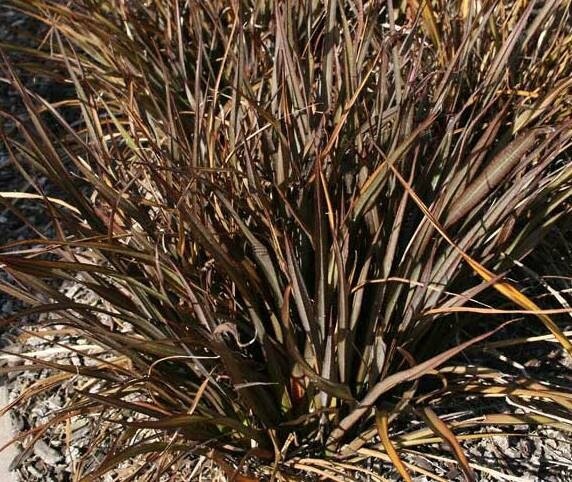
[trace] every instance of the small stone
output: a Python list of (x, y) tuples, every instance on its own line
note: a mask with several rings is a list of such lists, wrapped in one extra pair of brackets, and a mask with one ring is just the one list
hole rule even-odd
[(11, 314), (13, 311), (13, 304), (12, 300), (6, 300), (3, 304), (1, 310), (2, 313), (7, 314)]
[(452, 467), (445, 475), (445, 476), (447, 479), (448, 480), (454, 480), (461, 475), (460, 471), (456, 467)]
[(58, 452), (49, 446), (44, 442), (40, 440), (34, 446), (33, 452), (45, 463), (50, 466), (56, 464), (60, 460), (61, 456)]
[(25, 430), (26, 426), (24, 418), (21, 415), (13, 413), (11, 417), (12, 423), (15, 431), (18, 432), (22, 432)]
[(82, 360), (78, 355), (72, 355), (70, 358), (71, 364), (75, 366), (81, 366), (83, 365)]
[(42, 478), (42, 473), (35, 468), (34, 466), (30, 465), (29, 464), (26, 468), (29, 473), (36, 478), (41, 480)]
[(498, 448), (502, 450), (507, 450), (509, 447), (509, 437), (505, 436), (498, 436), (500, 437), (495, 437), (494, 440)]

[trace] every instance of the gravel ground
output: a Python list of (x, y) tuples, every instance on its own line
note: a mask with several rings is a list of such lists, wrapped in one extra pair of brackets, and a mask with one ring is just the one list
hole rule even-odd
[[(4, 0), (0, 0), (0, 42), (31, 46), (42, 28), (37, 22), (24, 17), (20, 14), (6, 9)], [(0, 199), (0, 245), (28, 238), (32, 235), (30, 230), (14, 212)], [(31, 192), (31, 186), (10, 161), (4, 146), (0, 142), (0, 192)], [(16, 446), (12, 445), (0, 453), (0, 480), (8, 482), (33, 480), (9, 469), (18, 454)], [(22, 116), (25, 110), (17, 95), (4, 81), (0, 78), (0, 108), (16, 116)], [(24, 218), (49, 233), (50, 227), (49, 223), (41, 221), (44, 217), (41, 209), (36, 203), (7, 201), (16, 206)], [(0, 416), (0, 447), (8, 442), (20, 428), (16, 412), (12, 411), (10, 415)], [(0, 407), (4, 406), (8, 401), (14, 398), (14, 376), (5, 376), (0, 372)], [(10, 316), (17, 312), (21, 305), (18, 301), (0, 293), (0, 318)], [(19, 345), (13, 346), (15, 328), (5, 332), (0, 326), (0, 349), (12, 344), (10, 350), (17, 350)], [(3, 118), (0, 127), (6, 136), (17, 136), (15, 126)], [(45, 95), (50, 96), (51, 85), (43, 84), (35, 86)], [(46, 180), (39, 177), (35, 181), (49, 191)], [(29, 85), (36, 84), (36, 79), (24, 76), (25, 82)], [(0, 270), (0, 278), (4, 281), (9, 280), (4, 272)], [(0, 368), (6, 365), (6, 361), (0, 361)], [(29, 319), (23, 321), (29, 323), (35, 320)], [(42, 451), (41, 444), (37, 450)], [(13, 60), (17, 64), (17, 57)]]
[[(18, 482), (18, 477), (17, 473), (10, 470), (10, 465), (12, 461), (17, 455), (16, 448), (12, 445), (0, 454), (0, 479), (4, 482)], [(10, 415), (6, 415), (0, 418), (0, 447), (7, 443), (12, 439), (14, 431)], [(0, 408), (9, 402), (9, 395), (7, 387), (4, 385), (0, 385)]]

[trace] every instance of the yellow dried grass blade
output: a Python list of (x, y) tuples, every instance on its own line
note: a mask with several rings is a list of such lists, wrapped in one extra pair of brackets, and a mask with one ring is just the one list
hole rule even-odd
[(570, 341), (548, 315), (539, 312), (540, 308), (531, 300), (507, 282), (502, 281), (495, 275), (471, 257), (457, 245), (447, 233), (443, 227), (432, 214), (424, 203), (415, 192), (407, 181), (399, 172), (392, 162), (387, 162), (389, 167), (397, 177), (417, 205), (435, 228), (443, 237), (462, 257), (471, 267), (484, 281), (492, 283), (493, 287), (508, 299), (527, 310), (533, 311), (535, 315), (541, 320), (546, 327), (554, 336), (568, 353), (572, 358), (572, 344)]
[(401, 460), (389, 437), (388, 428), (388, 417), (387, 412), (380, 410), (376, 412), (376, 425), (383, 445), (394, 466), (401, 476), (406, 482), (412, 482), (412, 479), (407, 469)]
[(465, 475), (467, 480), (471, 482), (475, 482), (476, 478), (474, 472), (471, 468), (464, 452), (458, 440), (452, 431), (437, 415), (430, 407), (424, 407), (423, 412), (427, 425), (432, 429), (434, 433), (442, 438), (451, 448)]
[(437, 23), (435, 13), (432, 7), (430, 0), (421, 0), (421, 6), (417, 0), (409, 0), (409, 4), (412, 10), (416, 13), (421, 8), (423, 23), (424, 28), (438, 50), (441, 62), (444, 66), (445, 62), (445, 53), (443, 48), (443, 44)]
[(78, 209), (62, 200), (55, 198), (29, 193), (19, 192), (0, 192), (0, 198), (9, 199), (28, 199), (47, 200), (52, 203), (62, 206), (72, 211), (77, 214), (81, 214)]
[(538, 318), (543, 322), (546, 327), (561, 344), (572, 357), (572, 344), (566, 336), (548, 315), (543, 313), (540, 307), (510, 284), (506, 282), (498, 280), (495, 281), (495, 276), (491, 272), (467, 255), (464, 255), (465, 259), (472, 269), (487, 282), (492, 282), (495, 289), (516, 304), (527, 310), (533, 311)]

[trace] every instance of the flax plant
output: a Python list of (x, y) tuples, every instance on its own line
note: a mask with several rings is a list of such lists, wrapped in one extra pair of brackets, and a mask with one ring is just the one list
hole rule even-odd
[[(434, 454), (441, 440), (467, 480), (476, 480), (476, 472), (497, 473), (502, 469), (482, 465), (465, 454), (464, 441), (489, 435), (479, 428), (539, 423), (570, 432), (571, 424), (551, 414), (571, 411), (572, 391), (489, 361), (491, 347), (505, 356), (529, 342), (530, 332), (561, 347), (562, 356), (572, 356), (563, 296), (538, 299), (526, 290), (522, 267), (546, 237), (570, 215), (572, 188), (572, 25), (570, 1), (487, 1), (311, 0), (307, 1), (199, 0), (10, 0), (8, 4), (46, 23), (49, 31), (34, 50), (2, 44), (5, 77), (27, 108), (26, 118), (3, 117), (17, 125), (18, 135), (3, 139), (6, 149), (35, 190), (27, 199), (43, 204), (54, 233), (3, 246), (0, 264), (10, 278), (0, 289), (30, 305), (19, 315), (35, 313), (75, 329), (114, 356), (85, 367), (35, 361), (61, 371), (97, 380), (42, 430), (69, 417), (101, 414), (114, 425), (115, 444), (98, 467), (84, 466), (83, 480), (94, 480), (130, 457), (147, 463), (146, 473), (159, 476), (165, 466), (156, 460), (190, 454), (214, 460), (230, 480), (383, 479), (367, 462), (391, 463), (405, 481), (420, 473), (442, 481), (408, 456), (415, 450)], [(71, 96), (50, 103), (18, 79), (21, 69), (73, 87)], [(74, 280), (98, 297), (98, 306), (65, 296), (53, 282)], [(524, 406), (541, 399), (545, 412), (519, 415), (501, 400), (509, 396)], [(61, 194), (49, 196), (35, 180), (45, 175)], [(17, 209), (22, 193), (0, 193), (2, 203)], [(456, 405), (467, 399), (476, 410), (455, 418)], [(10, 53), (25, 55), (28, 61), (14, 66)]]

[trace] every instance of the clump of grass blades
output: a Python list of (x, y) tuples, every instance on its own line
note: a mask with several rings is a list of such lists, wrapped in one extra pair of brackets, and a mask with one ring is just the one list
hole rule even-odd
[[(24, 86), (8, 65), (6, 74), (27, 107), (29, 119), (17, 120), (20, 138), (3, 139), (14, 161), (28, 174), (52, 221), (55, 235), (6, 245), (0, 261), (12, 280), (0, 289), (32, 305), (25, 313), (57, 313), (58, 318), (129, 361), (129, 365), (109, 362), (85, 374), (100, 378), (97, 393), (83, 393), (78, 405), (107, 415), (129, 432), (90, 477), (95, 478), (128, 457), (191, 452), (212, 458), (236, 480), (254, 480), (255, 474), (241, 474), (240, 463), (250, 456), (258, 460), (258, 472), (285, 480), (303, 472), (349, 481), (369, 472), (361, 462), (371, 457), (392, 463), (404, 479), (427, 471), (406, 459), (407, 447), (445, 441), (468, 480), (476, 476), (459, 443), (482, 425), (547, 424), (570, 430), (559, 418), (490, 412), (449, 422), (448, 412), (459, 399), (511, 395), (525, 404), (534, 396), (549, 406), (570, 411), (571, 391), (485, 364), (484, 350), (492, 338), (508, 347), (528, 341), (514, 336), (523, 323), (559, 343), (569, 357), (572, 347), (562, 324), (564, 307), (540, 306), (519, 287), (514, 262), (520, 263), (571, 210), (572, 77), (570, 2), (494, 2), (336, 1), (282, 2), (153, 0), (149, 2), (14, 0), (8, 3), (44, 21), (51, 28), (42, 45), (21, 68), (65, 80), (74, 87), (73, 97), (51, 104)], [(96, 294), (105, 309), (69, 299), (54, 288), (52, 281), (72, 279)], [(57, 199), (47, 196), (34, 181), (34, 172), (47, 176), (63, 194)], [(130, 330), (127, 334), (101, 322), (101, 312)], [(77, 111), (77, 122), (61, 115), (63, 108)], [(144, 430), (145, 442), (131, 443)], [(400, 421), (414, 419), (424, 423), (404, 425)]]

